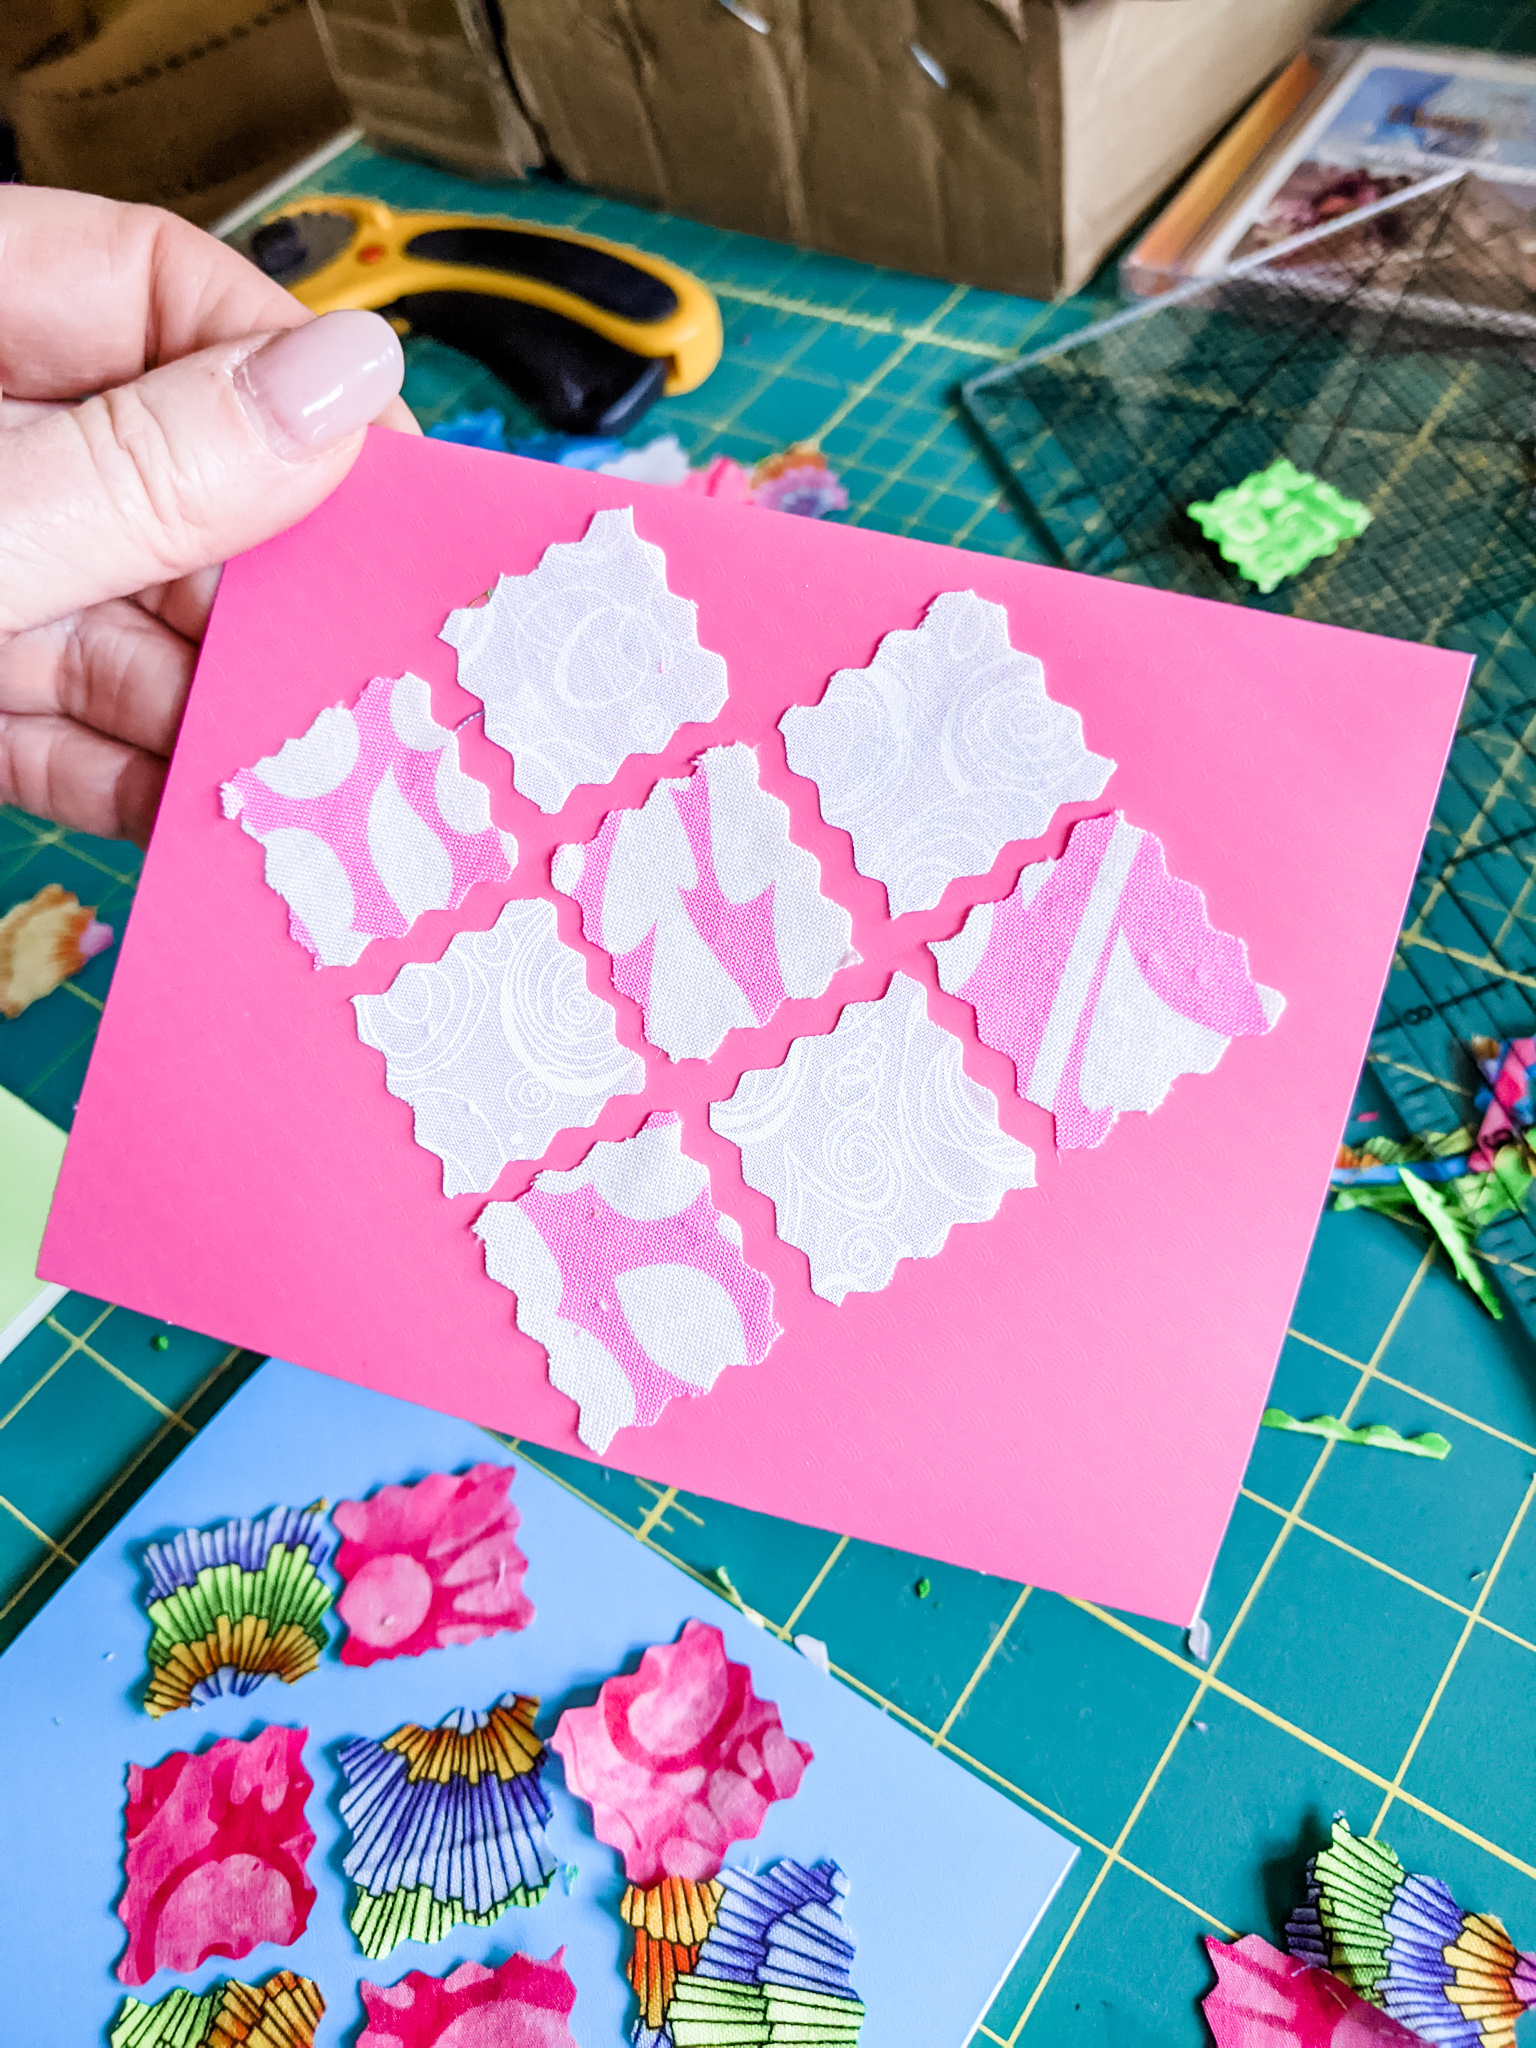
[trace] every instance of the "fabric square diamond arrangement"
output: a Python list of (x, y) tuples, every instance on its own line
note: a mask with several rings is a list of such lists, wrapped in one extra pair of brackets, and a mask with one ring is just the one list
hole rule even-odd
[(670, 1398), (707, 1393), (726, 1366), (760, 1363), (781, 1331), (772, 1316), (772, 1286), (743, 1256), (740, 1226), (712, 1205), (707, 1169), (681, 1152), (678, 1115), (658, 1111), (631, 1140), (597, 1143), (571, 1172), (544, 1171), (517, 1202), (488, 1204), (472, 1227), (483, 1242), (488, 1276), (514, 1291), (517, 1326), (545, 1347), (551, 1383), (579, 1404), (581, 1441), (601, 1452), (620, 1426), (652, 1423)]
[(637, 1092), (644, 1084), (644, 1061), (617, 1041), (613, 1008), (588, 989), (583, 958), (559, 938), (550, 901), (508, 901), (491, 931), (457, 933), (436, 963), (408, 963), (382, 995), (353, 997), (359, 1038), (385, 1055), (388, 1091), (413, 1107), (415, 1141), (442, 1161), (444, 1196), (490, 1191), (507, 1163), (539, 1158), (560, 1130), (589, 1126), (613, 1096)]
[(269, 1977), (258, 1987), (227, 1979), (198, 1994), (179, 1987), (152, 2005), (131, 1998), (125, 1999), (108, 2036), (110, 2048), (235, 2048), (236, 2043), (248, 2043), (250, 2048), (313, 2048), (316, 2027), (326, 2007), (315, 1981), (284, 1970)]
[(457, 651), (459, 684), (485, 704), (485, 732), (512, 755), (515, 787), (546, 813), (557, 812), (579, 783), (607, 783), (630, 753), (655, 754), (684, 723), (711, 721), (725, 705), (727, 690), (725, 661), (697, 641), (697, 604), (668, 590), (664, 551), (636, 535), (631, 509), (597, 510), (580, 542), (550, 544), (530, 575), (501, 577), (484, 605), (452, 611), (440, 636)]
[(538, 1699), (508, 1694), (487, 1711), (459, 1709), (430, 1730), (408, 1723), (380, 1741), (359, 1738), (342, 1746), (338, 1762), (348, 1785), (339, 1805), (352, 1839), (342, 1867), (359, 1892), (349, 1923), (364, 1953), (375, 1961), (389, 1955), (401, 1941), (438, 1942), (457, 1925), (490, 1926), (510, 1908), (534, 1906), (546, 1897), (556, 1862), (544, 1832), (553, 1811), (539, 1778), (548, 1753), (534, 1731)]
[(563, 1964), (563, 1948), (545, 1962), (517, 1953), (496, 1969), (468, 1960), (442, 1979), (412, 1971), (389, 1987), (363, 1981), (359, 1986), (368, 2022), (355, 2048), (579, 2048), (567, 2022), (578, 1993)]
[(780, 720), (790, 768), (816, 782), (823, 818), (851, 834), (858, 870), (885, 883), (891, 916), (934, 907), (952, 879), (986, 873), (1008, 842), (1038, 837), (1060, 805), (1099, 797), (1116, 763), (1085, 748), (1080, 714), (1049, 699), (1042, 663), (1010, 644), (1007, 609), (969, 591), (943, 593), (931, 603), (920, 628), (886, 633), (867, 669), (836, 671), (817, 705), (791, 708)]
[(1026, 866), (1012, 895), (999, 904), (978, 904), (954, 939), (932, 943), (942, 988), (974, 1006), (979, 1037), (1014, 1060), (1018, 1093), (1054, 1114), (1058, 1150), (1100, 1145), (1122, 1111), (1158, 1109), (1178, 1075), (1211, 1073), (1233, 1037), (1267, 1034), (1284, 1010), (1284, 997), (1251, 979), (1244, 942), (1210, 926), (1202, 891), (1168, 875), (1162, 842), (1116, 814), (1076, 824), (1061, 859)]
[(898, 972), (879, 1001), (846, 1005), (830, 1035), (794, 1040), (780, 1068), (745, 1072), (731, 1098), (711, 1108), (711, 1126), (740, 1149), (745, 1181), (774, 1202), (778, 1235), (807, 1254), (814, 1292), (839, 1305), (850, 1291), (878, 1291), (890, 1283), (898, 1260), (937, 1255), (954, 1224), (993, 1218), (1006, 1191), (1035, 1186), (1034, 1152), (1000, 1128), (994, 1096), (964, 1072), (959, 1041), (929, 1020), (922, 985)]
[(553, 884), (580, 904), (585, 936), (612, 955), (614, 986), (641, 1005), (647, 1039), (674, 1060), (709, 1057), (731, 1029), (765, 1025), (787, 998), (819, 997), (848, 956), (852, 921), (846, 911), (820, 893), (816, 859), (790, 842), (788, 807), (760, 788), (752, 748), (740, 744), (709, 749), (687, 779), (659, 782), (641, 808), (610, 812), (592, 842), (561, 846), (552, 866)]
[(223, 810), (264, 846), (266, 882), (289, 904), (291, 936), (311, 952), (317, 967), (354, 964), (374, 937), (401, 937), (426, 910), (455, 908), (476, 882), (507, 880), (518, 853), (515, 838), (492, 827), (486, 786), (462, 771), (456, 735), (432, 719), (428, 683), (410, 673), (371, 681), (350, 709), (338, 705), (322, 711), (307, 732), (233, 777), (221, 791)]

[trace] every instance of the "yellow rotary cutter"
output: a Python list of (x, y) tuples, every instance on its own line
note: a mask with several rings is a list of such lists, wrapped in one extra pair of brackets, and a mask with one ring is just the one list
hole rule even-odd
[(552, 430), (575, 435), (614, 435), (628, 428), (659, 395), (688, 392), (703, 382), (719, 360), (723, 336), (718, 304), (707, 288), (680, 267), (643, 251), (575, 232), (471, 215), (396, 211), (376, 201), (324, 195), (298, 200), (235, 239), (244, 254), (316, 313), (348, 308), (380, 311), (403, 332), (429, 335), (474, 357), (526, 401)]

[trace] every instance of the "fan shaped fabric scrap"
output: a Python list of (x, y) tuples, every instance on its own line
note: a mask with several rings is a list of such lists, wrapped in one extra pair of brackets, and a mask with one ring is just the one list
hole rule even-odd
[(338, 704), (321, 712), (307, 732), (237, 774), (221, 789), (223, 812), (265, 847), (265, 880), (289, 905), (291, 936), (313, 954), (316, 967), (354, 964), (374, 937), (401, 937), (426, 910), (456, 908), (476, 882), (507, 880), (517, 857), (516, 839), (492, 826), (487, 788), (461, 769), (457, 736), (432, 718), (428, 683), (410, 673), (371, 681), (350, 709)]
[(110, 2048), (255, 2048), (313, 2048), (316, 2027), (324, 2011), (324, 2001), (314, 1980), (281, 1970), (258, 1987), (227, 1979), (198, 1994), (180, 1986), (152, 2005), (126, 1998), (109, 2033)]
[(459, 1924), (490, 1926), (510, 1908), (535, 1906), (546, 1896), (556, 1863), (545, 1833), (553, 1809), (539, 1778), (548, 1754), (533, 1728), (539, 1701), (509, 1693), (487, 1711), (460, 1709), (429, 1730), (409, 1723), (378, 1742), (360, 1737), (341, 1748), (338, 1762), (348, 1785), (339, 1805), (352, 1839), (342, 1867), (359, 1892), (349, 1923), (365, 1954), (375, 1961), (389, 1955), (401, 1941), (437, 1942)]
[(1024, 868), (1013, 894), (999, 904), (978, 904), (954, 939), (932, 943), (942, 988), (974, 1006), (979, 1037), (1014, 1060), (1019, 1094), (1053, 1112), (1058, 1150), (1098, 1146), (1124, 1110), (1155, 1111), (1178, 1075), (1211, 1073), (1234, 1036), (1263, 1036), (1279, 1018), (1285, 999), (1251, 979), (1244, 942), (1211, 927), (1201, 891), (1169, 876), (1162, 842), (1116, 813), (1076, 824), (1063, 857)]
[(324, 1620), (333, 1593), (318, 1574), (331, 1553), (320, 1510), (277, 1507), (262, 1519), (241, 1518), (209, 1531), (185, 1530), (168, 1542), (148, 1545), (144, 1556), (152, 1594), (146, 1606), (153, 1628), (148, 1654), (152, 1675), (145, 1697), (146, 1712), (155, 1717), (226, 1694), (247, 1695), (272, 1674), (291, 1684), (315, 1669), (328, 1637)]
[(521, 1518), (509, 1495), (515, 1467), (480, 1463), (461, 1475), (433, 1473), (412, 1484), (383, 1487), (364, 1501), (339, 1501), (332, 1518), (344, 1537), (335, 1564), (344, 1586), (336, 1611), (348, 1630), (339, 1653), (343, 1664), (359, 1666), (472, 1641), (502, 1631), (520, 1631), (532, 1621), (535, 1610), (522, 1585), (528, 1562), (514, 1540)]
[(468, 1960), (442, 1979), (413, 1971), (389, 1987), (365, 1982), (359, 1985), (368, 2021), (355, 2048), (579, 2048), (568, 2023), (578, 1992), (563, 1964), (563, 1949), (545, 1961), (517, 1953), (496, 1969)]
[(514, 1292), (517, 1324), (546, 1349), (551, 1383), (579, 1404), (581, 1441), (602, 1451), (620, 1426), (652, 1423), (672, 1397), (707, 1393), (727, 1366), (760, 1363), (778, 1335), (771, 1284), (743, 1257), (740, 1227), (712, 1204), (707, 1169), (682, 1153), (677, 1114), (658, 1111), (631, 1140), (596, 1143), (580, 1166), (568, 1172), (544, 1171), (515, 1203), (489, 1203), (472, 1226), (484, 1245), (487, 1273)]
[(1383, 2011), (1363, 2000), (1335, 1975), (1278, 1951), (1259, 1935), (1249, 1935), (1230, 1945), (1204, 1937), (1219, 1981), (1201, 2003), (1217, 2048), (1424, 2048), (1424, 2037), (1409, 2031)]
[(642, 1006), (646, 1038), (674, 1060), (711, 1056), (731, 1029), (765, 1025), (786, 999), (820, 996), (849, 955), (850, 914), (820, 893), (818, 861), (790, 841), (788, 808), (759, 787), (756, 757), (747, 745), (708, 749), (687, 779), (658, 782), (641, 808), (610, 812), (591, 843), (562, 845), (552, 864), (552, 882), (581, 905), (585, 937), (611, 954), (614, 986)]

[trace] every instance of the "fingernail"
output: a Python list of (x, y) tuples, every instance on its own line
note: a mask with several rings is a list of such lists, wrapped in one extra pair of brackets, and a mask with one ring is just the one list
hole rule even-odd
[(270, 446), (288, 460), (298, 460), (327, 448), (372, 421), (401, 390), (405, 363), (399, 339), (386, 320), (373, 312), (343, 309), (281, 334), (248, 357), (235, 370), (235, 384), (243, 405)]

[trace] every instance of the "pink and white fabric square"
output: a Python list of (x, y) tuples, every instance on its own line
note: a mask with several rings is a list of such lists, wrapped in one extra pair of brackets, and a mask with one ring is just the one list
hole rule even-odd
[(517, 1202), (488, 1204), (472, 1227), (483, 1242), (488, 1276), (515, 1292), (517, 1326), (546, 1349), (550, 1383), (580, 1406), (579, 1439), (602, 1452), (620, 1427), (652, 1424), (672, 1397), (707, 1393), (726, 1366), (760, 1363), (778, 1336), (771, 1284), (743, 1258), (741, 1228), (712, 1204), (706, 1167), (682, 1154), (680, 1120), (674, 1112), (657, 1112), (631, 1140), (597, 1143), (572, 1172), (544, 1171)]
[(614, 986), (642, 1006), (646, 1038), (675, 1060), (709, 1057), (733, 1028), (765, 1025), (786, 999), (820, 996), (839, 967), (850, 960), (851, 916), (820, 892), (817, 859), (790, 842), (788, 807), (760, 788), (753, 749), (738, 744), (709, 749), (688, 778), (659, 782), (641, 808), (609, 812), (592, 842), (560, 846), (552, 865), (553, 884), (580, 904), (585, 936), (612, 954)]
[(427, 910), (456, 907), (476, 882), (507, 880), (517, 856), (516, 840), (492, 826), (487, 788), (462, 770), (456, 735), (431, 717), (429, 684), (409, 672), (396, 679), (374, 678), (350, 709), (337, 704), (322, 711), (307, 731), (222, 785), (222, 810), (265, 848), (265, 881), (289, 904), (291, 936), (313, 953), (317, 967), (354, 964), (373, 937), (400, 937)]
[(1054, 1114), (1058, 1150), (1098, 1146), (1123, 1111), (1158, 1109), (1177, 1076), (1212, 1072), (1233, 1037), (1267, 1034), (1284, 1010), (1284, 996), (1252, 980), (1244, 941), (1211, 927), (1202, 891), (1168, 874), (1161, 840), (1115, 814), (1078, 823), (1061, 859), (1027, 866), (1008, 899), (975, 907), (954, 939), (932, 943), (942, 988), (974, 1007), (979, 1037), (1014, 1060), (1019, 1094)]

